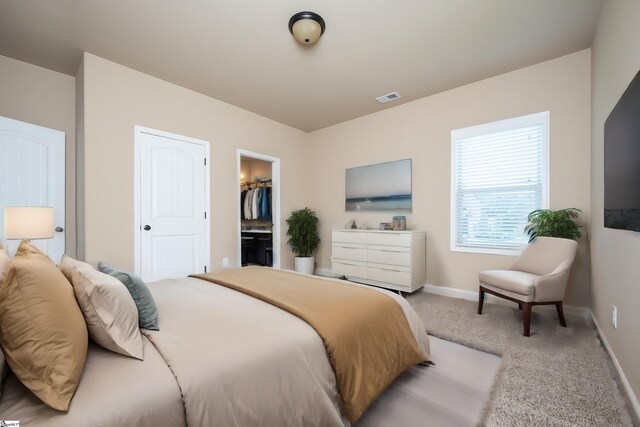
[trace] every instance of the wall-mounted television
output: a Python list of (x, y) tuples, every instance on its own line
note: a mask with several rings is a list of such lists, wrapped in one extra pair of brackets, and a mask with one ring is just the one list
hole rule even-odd
[(385, 211), (389, 210), (400, 211), (410, 211), (412, 207), (411, 159), (400, 160), (346, 169), (345, 178), (345, 193), (346, 197), (345, 206), (346, 211)]
[(604, 227), (640, 231), (640, 72), (637, 73), (605, 122), (604, 133)]

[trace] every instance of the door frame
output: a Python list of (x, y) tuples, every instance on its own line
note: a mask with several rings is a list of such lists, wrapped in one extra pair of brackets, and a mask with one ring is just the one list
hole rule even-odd
[(140, 233), (142, 225), (140, 215), (140, 190), (141, 181), (140, 177), (141, 161), (141, 139), (143, 134), (146, 134), (169, 139), (179, 142), (189, 143), (203, 146), (205, 150), (206, 167), (205, 168), (205, 208), (208, 213), (207, 217), (205, 221), (206, 237), (205, 257), (209, 266), (211, 265), (211, 238), (210, 223), (212, 215), (210, 201), (210, 167), (211, 163), (210, 152), (210, 143), (207, 141), (136, 125), (134, 125), (134, 147), (135, 151), (134, 158), (134, 222), (133, 226), (134, 238), (134, 273), (140, 276), (141, 270), (141, 237)]
[[(237, 165), (236, 192), (237, 198), (236, 205), (236, 209), (239, 209), (241, 198), (241, 193), (239, 187), (241, 180), (241, 158), (243, 157), (270, 162), (272, 166), (272, 220), (273, 224), (272, 229), (273, 263), (272, 267), (279, 269), (281, 264), (280, 255), (281, 244), (280, 221), (280, 158), (244, 149), (237, 149)], [(241, 267), (242, 263), (241, 232), (242, 234), (241, 216), (238, 210), (236, 217), (237, 223), (237, 252), (236, 256), (237, 262), (237, 267)]]

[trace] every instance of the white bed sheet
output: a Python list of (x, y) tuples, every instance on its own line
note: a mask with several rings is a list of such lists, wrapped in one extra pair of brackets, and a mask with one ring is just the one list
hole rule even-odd
[(194, 278), (176, 280), (164, 280), (148, 285), (158, 305), (160, 331), (145, 331), (147, 336), (159, 350), (175, 374), (183, 394), (187, 423), (190, 427), (231, 426), (245, 427), (260, 426), (296, 427), (301, 426), (335, 427), (344, 425), (340, 411), (335, 376), (328, 360), (323, 342), (315, 330), (298, 317), (262, 301), (225, 287)]
[(11, 373), (5, 380), (0, 401), (0, 420), (19, 420), (21, 427), (86, 427), (90, 426), (111, 427), (121, 427), (125, 426), (148, 427), (166, 426), (177, 427), (186, 426), (182, 401), (180, 391), (173, 375), (161, 356), (149, 341), (143, 336), (144, 350), (144, 361), (139, 360), (111, 352), (91, 343), (83, 372), (68, 413), (58, 411), (48, 407), (34, 395)]

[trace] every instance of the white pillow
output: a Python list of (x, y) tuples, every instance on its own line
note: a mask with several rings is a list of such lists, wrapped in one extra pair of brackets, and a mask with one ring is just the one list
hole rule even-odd
[(78, 303), (86, 321), (90, 337), (99, 345), (111, 351), (143, 360), (143, 343), (138, 324), (138, 311), (135, 303), (126, 287), (116, 278), (100, 272), (88, 264), (64, 255), (60, 265), (61, 271), (72, 284)]

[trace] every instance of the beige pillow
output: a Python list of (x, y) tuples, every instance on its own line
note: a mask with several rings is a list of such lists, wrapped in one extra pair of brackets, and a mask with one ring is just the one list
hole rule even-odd
[(90, 337), (99, 345), (111, 351), (143, 360), (143, 346), (142, 337), (138, 325), (138, 313), (136, 305), (126, 287), (117, 279), (111, 276), (100, 272), (88, 264), (64, 255), (60, 265), (60, 269), (73, 286), (76, 297), (87, 324)]
[(18, 379), (48, 406), (58, 410), (67, 411), (81, 375), (87, 353), (88, 337), (84, 319), (76, 301), (72, 287), (52, 261), (27, 241), (23, 241), (14, 257), (4, 281), (0, 287), (0, 339), (8, 364)]
[(11, 259), (7, 251), (3, 248), (1, 242), (0, 245), (0, 284), (1, 284), (8, 271), (11, 261)]
[(8, 373), (8, 369), (3, 351), (0, 348), (0, 390), (1, 392), (3, 382), (5, 378)]
[[(0, 285), (1, 285), (11, 263), (11, 259), (7, 251), (3, 247), (0, 241)], [(0, 348), (0, 391), (5, 377), (8, 372), (6, 361), (3, 353)]]

